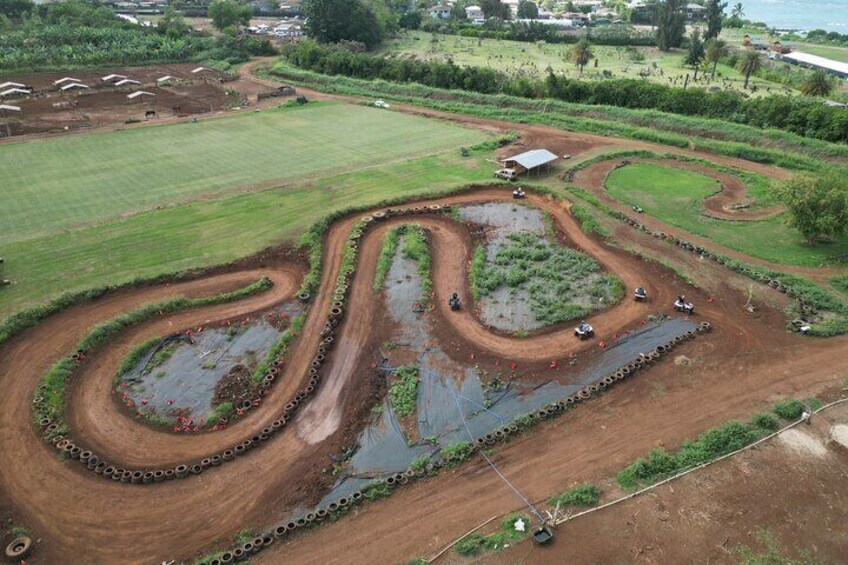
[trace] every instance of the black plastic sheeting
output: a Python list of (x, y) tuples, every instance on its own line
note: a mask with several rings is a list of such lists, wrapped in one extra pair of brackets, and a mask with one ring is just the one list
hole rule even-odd
[[(361, 489), (371, 482), (407, 470), (412, 462), (423, 456), (437, 457), (440, 449), (458, 442), (470, 442), (548, 404), (558, 401), (583, 388), (598, 381), (646, 353), (698, 327), (687, 318), (666, 318), (649, 323), (606, 346), (588, 365), (575, 366), (559, 372), (557, 378), (543, 383), (521, 383), (520, 373), (500, 390), (487, 396), (477, 368), (458, 364), (436, 346), (427, 316), (414, 311), (420, 296), (421, 282), (416, 263), (398, 255), (392, 265), (386, 283), (386, 302), (391, 316), (402, 327), (394, 342), (418, 353), (419, 379), (416, 430), (422, 441), (410, 442), (388, 399), (384, 401), (382, 413), (359, 436), (357, 448), (344, 473), (318, 507)], [(383, 369), (389, 374), (397, 368), (384, 364)], [(591, 409), (590, 405), (578, 409)]]
[[(229, 326), (209, 328), (201, 332), (194, 332), (189, 340), (185, 334), (178, 334), (180, 342), (168, 360), (156, 367), (148, 367), (150, 360), (161, 348), (175, 340), (178, 336), (170, 336), (146, 356), (131, 371), (121, 376), (121, 383), (126, 383), (125, 391), (139, 409), (165, 416), (176, 411), (196, 421), (207, 416), (211, 412), (216, 385), (234, 366), (241, 364), (251, 370), (264, 360), (272, 346), (278, 341), (283, 332), (275, 328), (268, 320), (267, 312), (255, 315), (246, 325), (234, 325), (239, 331), (234, 335), (229, 335)], [(298, 302), (290, 301), (273, 308), (274, 316), (284, 312), (287, 317), (295, 317), (303, 308)]]

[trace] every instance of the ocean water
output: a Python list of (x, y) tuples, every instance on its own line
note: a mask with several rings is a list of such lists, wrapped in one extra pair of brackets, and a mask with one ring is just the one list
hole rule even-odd
[[(844, 34), (848, 33), (848, 0), (740, 0), (743, 6), (745, 19), (766, 22), (769, 26), (781, 29), (797, 29), (802, 30), (823, 29)], [(728, 13), (737, 2), (733, 0), (728, 0)]]

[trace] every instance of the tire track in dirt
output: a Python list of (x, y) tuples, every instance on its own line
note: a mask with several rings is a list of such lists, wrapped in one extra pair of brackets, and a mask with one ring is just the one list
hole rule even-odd
[[(712, 240), (689, 232), (683, 229), (665, 223), (647, 214), (639, 215), (639, 221), (654, 231), (660, 231), (683, 238), (697, 245), (726, 256), (768, 269), (806, 276), (821, 284), (829, 285), (828, 280), (832, 275), (845, 273), (843, 269), (832, 267), (803, 267), (776, 263), (750, 256)], [(615, 159), (595, 163), (576, 173), (573, 184), (589, 191), (611, 209), (629, 215), (633, 215), (632, 210), (608, 194), (606, 187), (606, 177), (619, 165), (620, 160)], [(706, 168), (703, 173), (709, 176), (715, 176)], [(765, 174), (774, 178), (782, 177), (771, 175)]]
[[(116, 293), (55, 315), (4, 346), (0, 364), (0, 482), (3, 503), (15, 509), (21, 521), (49, 541), (42, 556), (74, 556), (71, 562), (100, 563), (149, 563), (202, 550), (247, 525), (268, 525), (286, 509), (285, 493), (300, 489), (306, 465), (320, 467), (322, 442), (312, 445), (298, 438), (317, 423), (340, 421), (353, 381), (351, 371), (338, 369), (352, 353), (334, 348), (321, 389), (331, 391), (324, 399), (320, 393), (296, 421), (300, 434), (286, 430), (249, 455), (193, 479), (141, 486), (112, 483), (80, 470), (78, 465), (61, 462), (39, 437), (31, 423), (29, 404), (34, 388), (51, 363), (68, 352), (90, 327), (140, 304), (180, 292), (196, 295), (231, 289), (256, 277), (253, 270), (189, 282)], [(564, 418), (583, 423), (586, 439), (570, 433), (561, 437), (563, 451), (554, 456), (549, 452), (550, 426), (515, 442), (523, 451), (507, 457), (507, 467), (535, 485), (530, 494), (544, 497), (551, 472), (566, 476), (595, 463), (607, 466), (644, 448), (646, 440), (638, 430), (676, 426), (670, 440), (703, 427), (706, 422), (751, 403), (748, 391), (790, 383), (796, 387), (806, 384), (798, 370), (813, 354), (846, 349), (844, 339), (816, 343), (802, 352), (799, 338), (743, 318), (737, 299), (699, 308), (717, 329), (703, 344), (685, 345), (717, 359), (730, 358), (744, 373), (726, 389), (714, 386), (710, 393), (716, 407), (706, 416), (703, 411), (707, 397), (684, 390), (673, 396), (688, 409), (665, 405), (666, 411), (656, 415), (625, 395), (655, 373), (668, 374), (668, 363)], [(323, 529), (320, 547), (313, 546), (313, 532), (259, 556), (263, 562), (278, 562), (282, 556), (302, 562), (372, 561), (421, 547), (422, 540), (437, 539), (456, 524), (474, 522), (474, 516), (515, 502), (479, 465), (472, 463), (456, 472), (401, 491), (396, 497), (361, 512), (378, 518), (366, 530), (373, 541), (381, 531), (394, 543), (402, 533), (409, 538), (389, 548), (379, 542), (368, 551), (350, 551), (361, 535), (349, 535), (363, 524), (355, 517)], [(346, 237), (357, 216), (335, 223), (326, 236), (322, 282), (300, 339), (271, 400), (224, 432), (181, 437), (133, 426), (125, 415), (98, 427), (99, 411), (108, 408), (103, 383), (85, 383), (72, 392), (74, 403), (69, 412), (86, 440), (99, 441), (113, 454), (142, 462), (184, 460), (187, 453), (207, 453), (224, 447), (230, 434), (262, 428), (290, 389), (305, 375), (330, 303)], [(420, 216), (393, 220), (368, 232), (360, 247), (359, 270), (353, 281), (352, 299), (340, 331), (367, 334), (372, 328), (372, 286), (380, 235), (393, 223), (421, 223), (432, 234), (437, 314), (467, 346), (485, 346), (516, 358), (537, 359), (583, 347), (567, 330), (517, 339), (488, 333), (468, 311), (456, 315), (445, 311), (445, 297), (457, 287), (468, 293), (463, 274), (471, 251), (460, 227), (447, 218)], [(626, 252), (603, 245), (583, 234), (561, 202), (531, 194), (530, 203), (551, 212), (557, 225), (575, 244), (632, 285), (649, 285), (658, 301), (674, 294), (647, 269), (642, 274)], [(194, 326), (202, 322), (258, 309), (266, 297), (253, 297), (247, 301), (174, 317), (174, 325)], [(632, 304), (627, 293), (624, 302), (591, 320), (612, 329), (646, 314), (648, 306)], [(786, 366), (793, 372), (763, 383), (763, 372), (751, 371), (753, 359), (779, 359), (804, 352)], [(432, 204), (509, 200), (508, 190), (492, 188), (423, 203)], [(110, 382), (122, 354), (116, 350), (94, 368), (102, 380)], [(124, 349), (163, 328), (158, 321), (121, 337)], [(396, 500), (415, 505), (398, 525), (397, 514), (383, 515), (383, 507), (398, 508)], [(768, 350), (740, 351), (740, 333), (768, 346)], [(829, 363), (818, 363), (809, 380), (821, 383), (823, 369), (840, 365), (831, 354)], [(619, 407), (638, 425), (620, 430)], [(595, 415), (621, 435), (598, 432)], [(282, 293), (290, 274), (275, 272)], [(362, 354), (368, 338), (351, 344)], [(337, 426), (330, 426), (315, 437), (328, 437)], [(605, 411), (616, 398), (616, 411)], [(110, 442), (113, 430), (121, 441)]]

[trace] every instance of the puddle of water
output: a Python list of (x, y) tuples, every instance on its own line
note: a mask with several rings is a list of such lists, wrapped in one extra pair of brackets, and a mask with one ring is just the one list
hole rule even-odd
[[(122, 391), (128, 394), (138, 410), (167, 419), (177, 415), (192, 419), (197, 422), (205, 418), (212, 412), (216, 386), (236, 365), (242, 365), (251, 373), (266, 357), (270, 349), (280, 338), (283, 332), (272, 325), (266, 312), (255, 316), (246, 324), (210, 328), (192, 334), (192, 343), (179, 342), (168, 359), (156, 367), (148, 366), (158, 349), (152, 351), (141, 360), (137, 366), (121, 377)], [(275, 307), (274, 316), (284, 313), (290, 319), (303, 309), (295, 301)]]
[[(319, 507), (361, 489), (369, 483), (408, 469), (412, 462), (421, 456), (437, 457), (438, 450), (458, 442), (470, 442), (546, 405), (559, 400), (601, 379), (645, 353), (696, 327), (693, 322), (680, 318), (667, 319), (662, 322), (649, 324), (612, 343), (589, 365), (577, 366), (542, 384), (522, 382), (519, 377), (506, 383), (502, 390), (487, 394), (476, 367), (460, 365), (449, 357), (435, 344), (428, 317), (414, 311), (422, 288), (416, 262), (401, 257), (400, 252), (393, 262), (386, 281), (385, 298), (390, 316), (401, 326), (394, 342), (410, 348), (418, 357), (419, 375), (416, 428), (419, 441), (411, 442), (400, 421), (392, 410), (388, 397), (381, 406), (382, 410), (360, 435), (357, 449), (334, 486), (320, 503)], [(384, 364), (385, 371), (390, 372), (396, 368)]]

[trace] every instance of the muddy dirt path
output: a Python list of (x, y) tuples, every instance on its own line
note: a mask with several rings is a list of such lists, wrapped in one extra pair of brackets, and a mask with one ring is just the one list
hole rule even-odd
[[(646, 214), (642, 214), (638, 216), (639, 221), (655, 231), (661, 231), (684, 239), (715, 252), (772, 270), (798, 274), (808, 277), (821, 284), (828, 285), (830, 276), (846, 272), (843, 268), (827, 267), (803, 267), (779, 264), (750, 256), (709, 239), (688, 232), (678, 227), (672, 226)], [(629, 206), (623, 204), (608, 194), (605, 187), (606, 178), (619, 164), (619, 159), (595, 163), (576, 173), (574, 180), (575, 185), (586, 189), (596, 196), (607, 206), (629, 216), (636, 215)], [(711, 171), (706, 167), (698, 171), (708, 176), (720, 178), (715, 171)], [(688, 168), (687, 164), (668, 161), (668, 165)], [(773, 178), (781, 178), (785, 173), (772, 173)]]
[[(747, 197), (747, 188), (745, 182), (739, 177), (733, 174), (720, 171), (706, 165), (692, 162), (678, 161), (671, 159), (662, 160), (637, 158), (628, 160), (634, 163), (651, 163), (693, 171), (713, 178), (719, 181), (721, 186), (719, 191), (703, 200), (702, 207), (706, 215), (718, 219), (737, 221), (752, 221), (764, 219), (778, 214), (785, 210), (785, 206), (778, 205), (756, 210), (749, 210), (745, 206), (752, 203), (752, 199)], [(775, 174), (775, 179), (786, 178), (786, 174)]]
[[(436, 316), (454, 350), (484, 349), (516, 359), (541, 360), (595, 345), (576, 342), (569, 328), (520, 339), (493, 334), (482, 327), (469, 311), (448, 312), (445, 297), (459, 288), (470, 305), (465, 274), (471, 248), (462, 228), (447, 218), (424, 215), (390, 221), (370, 231), (363, 240), (347, 316), (341, 328), (342, 346), (333, 350), (320, 393), (291, 427), (245, 457), (193, 479), (141, 486), (108, 482), (61, 460), (41, 441), (30, 420), (31, 393), (50, 364), (67, 353), (90, 328), (142, 303), (181, 293), (197, 296), (234, 288), (265, 274), (276, 280), (274, 291), (238, 303), (201, 309), (141, 325), (91, 356), (69, 394), (68, 418), (80, 441), (129, 464), (164, 465), (215, 452), (268, 424), (305, 375), (329, 306), (345, 243), (356, 216), (335, 223), (327, 234), (321, 285), (299, 341), (273, 394), (262, 406), (223, 432), (181, 437), (139, 426), (115, 408), (109, 393), (111, 379), (124, 353), (146, 337), (254, 312), (293, 293), (303, 272), (285, 266), (220, 275), (190, 282), (119, 292), (55, 315), (6, 344), (0, 357), (0, 504), (47, 541), (37, 556), (45, 562), (100, 563), (152, 563), (205, 550), (246, 526), (268, 526), (298, 502), (327, 461), (328, 440), (343, 431), (362, 361), (373, 346), (373, 278), (382, 234), (393, 223), (422, 223), (432, 238)], [(770, 396), (823, 386), (848, 368), (848, 340), (808, 341), (783, 331), (779, 312), (753, 320), (742, 314), (743, 295), (727, 291), (722, 301), (699, 303), (701, 319), (709, 319), (717, 329), (711, 335), (683, 347), (680, 352), (698, 361), (684, 370), (667, 360), (646, 374), (498, 451), (508, 472), (516, 475), (532, 497), (546, 497), (564, 478), (611, 469), (643, 453), (657, 440), (672, 444), (730, 416), (738, 416)], [(358, 511), (356, 516), (273, 548), (258, 558), (263, 562), (277, 562), (284, 557), (301, 562), (374, 561), (379, 557), (403, 561), (492, 512), (513, 508), (516, 500), (487, 470), (476, 463), (404, 490), (389, 500)], [(619, 248), (607, 246), (583, 234), (563, 204), (546, 197), (531, 195), (528, 202), (549, 212), (569, 243), (594, 256), (605, 268), (621, 277), (629, 288), (625, 301), (591, 319), (602, 338), (657, 309), (665, 310), (681, 284)], [(508, 190), (490, 189), (422, 203), (433, 204), (510, 200)], [(657, 302), (641, 306), (629, 300), (630, 287), (645, 285)], [(365, 531), (372, 544), (350, 554), (363, 535)], [(661, 383), (662, 395), (654, 396), (647, 383)], [(369, 526), (364, 528), (359, 515), (370, 516)]]

